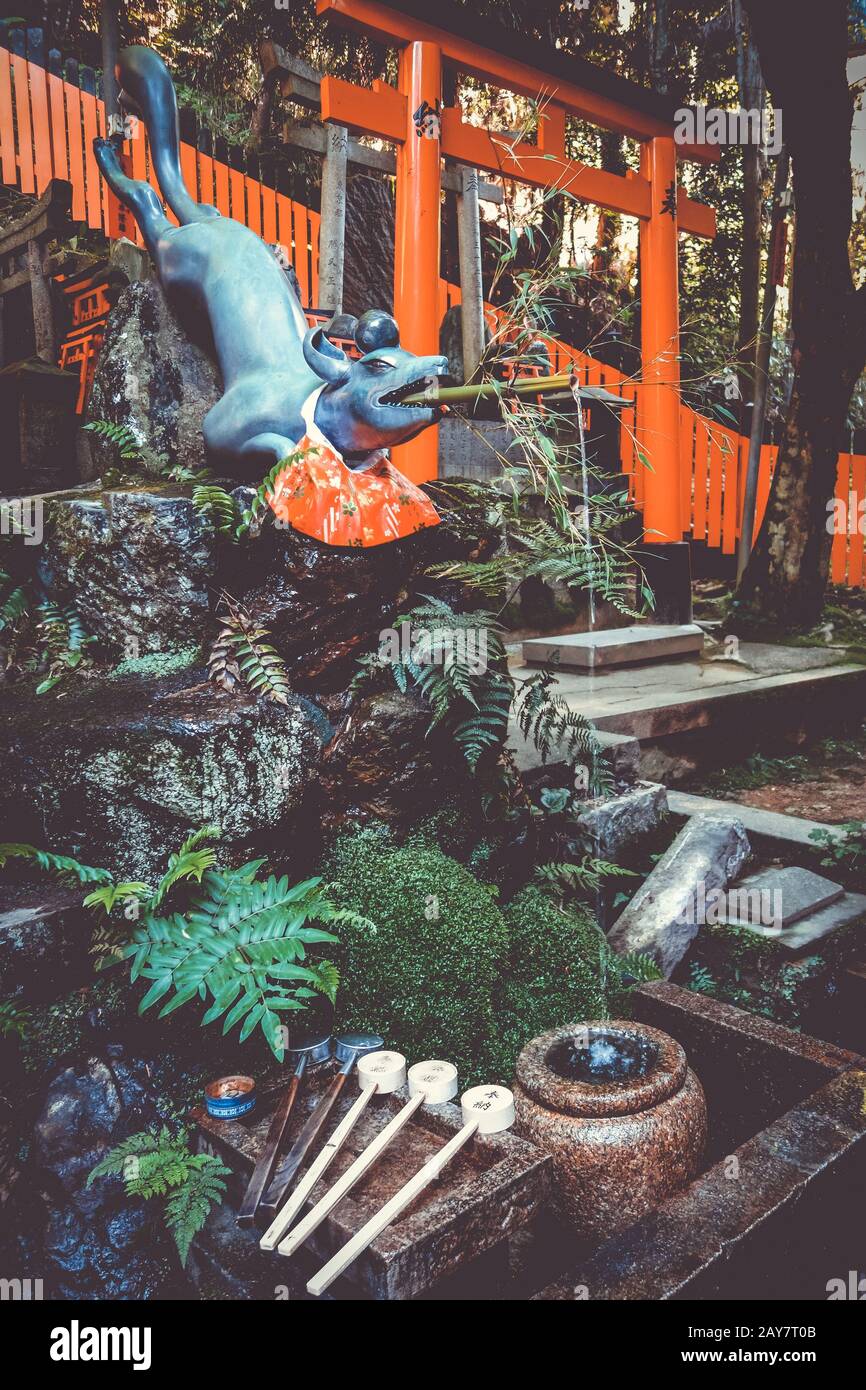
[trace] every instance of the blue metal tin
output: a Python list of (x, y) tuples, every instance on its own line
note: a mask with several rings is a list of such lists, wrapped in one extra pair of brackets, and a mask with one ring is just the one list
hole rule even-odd
[(222, 1078), (209, 1084), (205, 1089), (206, 1108), (210, 1116), (223, 1120), (235, 1120), (249, 1113), (254, 1108), (256, 1101), (256, 1089), (254, 1079), (248, 1076), (236, 1075)]

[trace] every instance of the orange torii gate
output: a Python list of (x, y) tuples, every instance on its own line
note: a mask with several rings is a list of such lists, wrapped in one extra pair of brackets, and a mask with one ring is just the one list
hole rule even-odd
[[(438, 353), (441, 157), (540, 186), (553, 186), (585, 201), (640, 219), (641, 236), (643, 399), (641, 450), (650, 461), (644, 481), (644, 525), (647, 541), (680, 542), (687, 527), (680, 474), (678, 236), (680, 230), (708, 238), (715, 236), (715, 210), (689, 198), (677, 184), (677, 157), (713, 161), (718, 149), (674, 144), (673, 106), (663, 97), (519, 35), (514, 35), (442, 0), (435, 5), (404, 0), (399, 9), (376, 0), (317, 0), (318, 12), (338, 24), (353, 27), (400, 52), (397, 87), (376, 80), (369, 90), (329, 76), (321, 84), (322, 118), (397, 145), (395, 272), (395, 312), (405, 347), (420, 354)], [(444, 64), (483, 81), (541, 101), (536, 145), (511, 139), (463, 122), (459, 107), (442, 107)], [(621, 176), (567, 158), (565, 116), (570, 115), (643, 142), (640, 173)], [(417, 482), (437, 475), (437, 432), (431, 429), (400, 451), (399, 466)]]

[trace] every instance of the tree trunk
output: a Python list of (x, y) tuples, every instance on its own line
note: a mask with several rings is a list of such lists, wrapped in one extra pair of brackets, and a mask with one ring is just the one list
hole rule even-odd
[(793, 390), (769, 502), (757, 543), (735, 598), (741, 628), (757, 621), (782, 629), (811, 626), (819, 619), (828, 577), (832, 537), (827, 528), (828, 505), (835, 492), (837, 458), (852, 390), (866, 363), (866, 293), (854, 289), (848, 255), (852, 210), (850, 148), (853, 105), (846, 77), (847, 21), (845, 0), (827, 0), (817, 23), (813, 0), (744, 0), (773, 105), (782, 111), (784, 139), (792, 158), (797, 227), (792, 309), (794, 372)]
[[(762, 237), (762, 216), (764, 185), (766, 171), (763, 151), (757, 143), (746, 143), (742, 148), (744, 189), (742, 246), (740, 266), (740, 310), (738, 336), (738, 351), (741, 399), (744, 404), (753, 398), (752, 368), (759, 322), (759, 296)], [(747, 29), (742, 0), (736, 0), (734, 11), (739, 99), (742, 109), (763, 111), (766, 94), (757, 48)]]

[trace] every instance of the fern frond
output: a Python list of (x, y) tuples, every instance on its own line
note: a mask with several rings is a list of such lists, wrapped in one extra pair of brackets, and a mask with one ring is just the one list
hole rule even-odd
[(232, 690), (240, 680), (255, 694), (284, 705), (288, 704), (290, 689), (288, 674), (284, 662), (272, 645), (264, 640), (269, 636), (267, 629), (257, 626), (249, 613), (227, 595), (222, 595), (227, 612), (221, 619), (221, 630), (211, 650), (208, 665), (210, 679), (224, 689)]
[(110, 1151), (108, 1155), (90, 1171), (87, 1181), (88, 1188), (98, 1177), (122, 1176), (127, 1194), (145, 1199), (164, 1198), (163, 1215), (166, 1226), (175, 1241), (182, 1265), (186, 1264), (192, 1239), (203, 1226), (212, 1207), (222, 1203), (226, 1189), (225, 1179), (232, 1173), (220, 1160), (210, 1154), (193, 1154), (189, 1151), (187, 1134), (184, 1130), (174, 1137), (165, 1126), (159, 1131), (144, 1131), (129, 1137)]
[(654, 960), (648, 955), (636, 952), (619, 955), (615, 955), (611, 957), (625, 985), (641, 983), (663, 979), (664, 975)]
[(604, 879), (614, 877), (636, 877), (635, 872), (610, 862), (587, 856), (580, 863), (564, 862), (552, 862), (536, 866), (534, 876), (537, 881), (556, 890), (564, 896), (575, 895), (581, 892), (596, 892)]
[(202, 484), (193, 488), (192, 501), (195, 512), (214, 528), (218, 534), (225, 535), (237, 540), (237, 528), (241, 519), (239, 510), (234, 498), (223, 488), (215, 484)]
[(95, 433), (115, 446), (121, 459), (125, 461), (138, 461), (141, 456), (142, 445), (128, 425), (113, 423), (99, 418), (84, 425), (84, 430)]
[(0, 606), (0, 630), (12, 627), (29, 611), (29, 598), (26, 588), (22, 586), (16, 586), (5, 598)]
[(31, 1023), (31, 1011), (13, 999), (0, 1000), (0, 1037), (15, 1035), (22, 1039), (26, 1037)]
[(2, 843), (0, 847), (0, 868), (4, 867), (10, 858), (18, 858), (31, 859), (44, 871), (58, 875), (62, 879), (72, 879), (81, 884), (111, 882), (111, 874), (106, 870), (83, 865), (73, 858), (42, 851), (29, 844)]

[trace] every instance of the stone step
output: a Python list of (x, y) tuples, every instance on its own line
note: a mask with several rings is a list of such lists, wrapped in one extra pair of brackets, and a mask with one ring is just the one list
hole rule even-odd
[[(846, 894), (842, 885), (804, 868), (796, 866), (778, 867), (772, 866), (742, 877), (731, 888), (732, 901), (727, 913), (728, 923), (750, 927), (763, 926), (785, 932), (803, 919), (808, 918), (841, 899)], [(772, 918), (770, 922), (763, 921), (768, 910)]]
[(811, 836), (818, 830), (843, 838), (844, 832), (837, 826), (749, 805), (741, 802), (726, 800), (670, 789), (668, 795), (669, 807), (672, 814), (687, 817), (703, 813), (732, 815), (741, 821), (750, 835), (778, 841), (795, 843), (817, 851), (818, 846)]
[(697, 624), (645, 625), (528, 639), (523, 642), (523, 658), (526, 664), (593, 670), (634, 663), (663, 660), (682, 655), (700, 656), (705, 635)]

